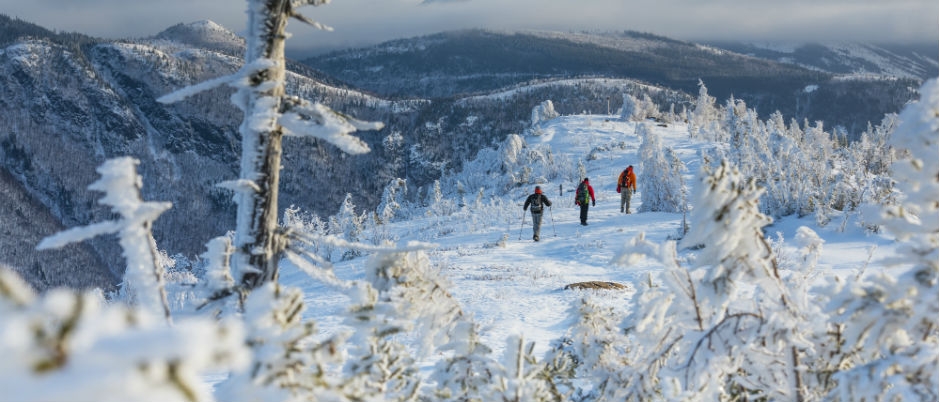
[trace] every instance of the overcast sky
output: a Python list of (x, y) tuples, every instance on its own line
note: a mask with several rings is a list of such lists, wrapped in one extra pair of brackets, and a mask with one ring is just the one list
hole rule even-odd
[[(328, 5), (300, 9), (305, 15), (334, 28), (333, 32), (318, 31), (297, 22), (287, 27), (294, 36), (288, 43), (289, 48), (333, 48), (369, 45), (389, 40), (463, 28), (520, 29), (541, 29), (565, 31), (641, 31), (691, 41), (723, 40), (768, 41), (774, 42), (837, 41), (939, 43), (939, 0), (537, 0), (334, 0)], [(0, 13), (61, 31), (74, 31), (106, 38), (143, 37), (153, 35), (174, 24), (210, 19), (240, 34), (245, 25), (246, 2), (242, 0), (0, 0)]]

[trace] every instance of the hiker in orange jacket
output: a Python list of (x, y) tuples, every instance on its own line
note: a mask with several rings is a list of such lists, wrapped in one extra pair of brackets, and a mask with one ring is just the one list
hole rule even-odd
[(621, 194), (621, 213), (624, 212), (628, 215), (630, 212), (630, 207), (629, 207), (632, 194), (636, 192), (636, 176), (633, 170), (633, 166), (629, 165), (620, 175), (617, 182), (617, 192)]

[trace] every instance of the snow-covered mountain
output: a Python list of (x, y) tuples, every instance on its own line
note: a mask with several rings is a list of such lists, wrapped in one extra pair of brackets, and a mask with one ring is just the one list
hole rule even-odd
[[(334, 53), (301, 63), (289, 61), (288, 91), (363, 119), (385, 122), (382, 132), (361, 134), (373, 151), (365, 156), (350, 157), (316, 142), (288, 140), (280, 201), (325, 216), (335, 212), (349, 192), (360, 206), (376, 207), (384, 186), (395, 177), (407, 179), (412, 199), (424, 199), (433, 181), (448, 171), (456, 171), (479, 151), (529, 127), (532, 108), (549, 99), (560, 114), (612, 113), (621, 107), (624, 94), (647, 97), (665, 111), (690, 110), (700, 77), (720, 103), (732, 95), (759, 110), (780, 110), (788, 117), (844, 126), (848, 135), (855, 135), (913, 98), (911, 79), (872, 80), (834, 79), (835, 75), (667, 38), (631, 32), (604, 35), (543, 32), (462, 31), (390, 42), (376, 47)], [(49, 215), (49, 226), (38, 229), (37, 235), (98, 220), (110, 213), (96, 205), (97, 194), (85, 188), (96, 178), (95, 169), (107, 158), (129, 154), (141, 160), (140, 173), (149, 179), (143, 189), (145, 199), (174, 202), (175, 207), (156, 223), (155, 236), (167, 253), (194, 257), (203, 251), (204, 241), (229, 229), (233, 219), (231, 194), (215, 185), (236, 176), (241, 114), (229, 101), (230, 89), (220, 88), (173, 105), (159, 104), (155, 98), (185, 86), (235, 72), (242, 63), (244, 40), (211, 20), (175, 25), (151, 38), (109, 41), (73, 34), (55, 33), (22, 21), (0, 17), (0, 137), (3, 169), (10, 175), (12, 199), (29, 200), (29, 208)], [(89, 259), (102, 261), (110, 269), (91, 275), (95, 287), (119, 275), (123, 261), (113, 240), (103, 239), (90, 242)], [(34, 273), (26, 276), (40, 284), (42, 265), (33, 251), (12, 253), (21, 238), (0, 235), (0, 255), (9, 264)]]
[[(765, 116), (779, 110), (786, 118), (825, 122), (829, 127), (842, 126), (849, 135), (863, 131), (869, 122), (878, 123), (884, 114), (897, 112), (914, 95), (908, 89), (918, 87), (923, 78), (906, 74), (876, 78), (850, 76), (834, 70), (807, 67), (705, 45), (636, 32), (605, 33), (568, 33), (536, 31), (510, 32), (479, 30), (464, 30), (391, 41), (370, 47), (332, 52), (304, 60), (307, 64), (354, 86), (388, 96), (444, 98), (487, 92), (527, 82), (582, 77), (627, 78), (694, 94), (700, 79), (721, 102), (733, 97), (742, 100)], [(894, 62), (898, 65), (904, 60), (897, 58)]]
[[(240, 142), (237, 129), (243, 116), (229, 101), (231, 89), (219, 88), (169, 106), (156, 102), (157, 97), (186, 86), (235, 72), (243, 62), (241, 43), (232, 33), (209, 21), (174, 26), (152, 38), (129, 41), (108, 41), (70, 34), (57, 34), (25, 22), (0, 17), (0, 86), (5, 91), (0, 103), (0, 148), (3, 168), (17, 185), (9, 187), (19, 195), (7, 199), (30, 200), (30, 207), (51, 217), (49, 225), (37, 229), (37, 238), (59, 229), (97, 221), (111, 213), (94, 203), (100, 195), (87, 189), (97, 176), (95, 169), (107, 158), (128, 155), (141, 159), (140, 172), (147, 179), (142, 191), (146, 200), (173, 202), (174, 206), (153, 228), (158, 242), (170, 255), (178, 253), (193, 258), (203, 251), (205, 241), (230, 229), (234, 219), (231, 194), (215, 185), (236, 177)], [(532, 106), (553, 98), (564, 113), (618, 109), (623, 93), (649, 94), (661, 104), (687, 103), (690, 98), (675, 91), (652, 89), (626, 80), (608, 81), (597, 79), (517, 88), (513, 96), (428, 101), (420, 98), (389, 100), (359, 91), (293, 61), (287, 91), (363, 119), (385, 122), (385, 130), (360, 135), (374, 150), (366, 156), (351, 157), (318, 142), (287, 139), (280, 202), (327, 216), (335, 212), (349, 192), (361, 206), (376, 206), (383, 188), (392, 178), (407, 178), (413, 198), (426, 194), (428, 184), (447, 170), (456, 169), (479, 150), (526, 128)], [(58, 280), (42, 280), (40, 258), (11, 231), (0, 237), (0, 261), (35, 273), (25, 276), (41, 289)], [(118, 278), (124, 264), (116, 244), (110, 238), (90, 241), (90, 256), (109, 267), (86, 283), (74, 275), (76, 287), (93, 286), (110, 287), (103, 278)], [(4, 206), (3, 211), (13, 211), (24, 206)], [(384, 141), (390, 136), (401, 140)]]
[[(353, 110), (356, 117), (390, 122), (364, 160), (336, 154), (325, 144), (287, 144), (283, 167), (301, 172), (282, 183), (283, 194), (343, 198), (338, 213), (328, 217), (301, 205), (286, 209), (274, 251), (249, 250), (282, 260), (267, 283), (242, 287), (259, 267), (231, 249), (231, 238), (219, 232), (233, 222), (210, 222), (232, 209), (226, 193), (211, 193), (214, 183), (230, 177), (237, 157), (223, 88), (168, 106), (153, 101), (154, 95), (237, 68), (237, 57), (164, 39), (124, 42), (78, 41), (44, 34), (0, 44), (0, 86), (12, 94), (0, 119), (0, 144), (5, 170), (0, 173), (0, 200), (15, 207), (3, 210), (0, 238), (26, 252), (38, 228), (71, 227), (42, 243), (48, 247), (117, 230), (129, 264), (119, 295), (61, 289), (35, 294), (0, 261), (0, 354), (0, 388), (13, 400), (281, 401), (285, 400), (556, 401), (827, 400), (939, 400), (939, 299), (939, 204), (939, 159), (934, 158), (939, 126), (939, 82), (922, 85), (922, 98), (848, 142), (824, 124), (759, 114), (744, 101), (720, 102), (702, 84), (696, 96), (625, 78), (564, 78), (446, 99), (389, 100), (321, 83), (294, 72), (287, 91)], [(209, 249), (193, 264), (163, 264), (155, 246), (187, 243)], [(522, 202), (538, 185), (551, 200), (538, 239)], [(55, 285), (46, 275), (88, 275), (78, 264), (54, 271), (37, 262), (25, 274), (40, 290)], [(360, 204), (347, 188), (373, 181), (383, 186), (378, 207)], [(629, 164), (638, 171), (638, 186), (626, 211), (617, 176)], [(574, 207), (572, 191), (589, 177), (595, 199), (589, 210)], [(172, 200), (182, 217), (157, 216), (168, 204), (137, 202), (140, 185), (147, 201)], [(108, 200), (94, 200), (83, 180), (100, 177), (94, 187), (109, 194)], [(150, 233), (152, 219), (171, 220), (154, 243)], [(123, 204), (117, 220), (98, 204)], [(209, 223), (212, 242), (197, 238)], [(586, 280), (606, 290), (580, 290)], [(108, 282), (86, 276), (86, 287)], [(104, 256), (100, 243), (87, 250)], [(82, 170), (105, 161), (96, 173)]]
[(802, 43), (796, 44), (729, 42), (714, 42), (713, 46), (739, 53), (827, 72), (848, 78), (852, 77), (860, 79), (885, 78), (905, 78), (923, 80), (939, 76), (939, 51), (935, 44), (913, 45), (905, 45), (846, 43)]

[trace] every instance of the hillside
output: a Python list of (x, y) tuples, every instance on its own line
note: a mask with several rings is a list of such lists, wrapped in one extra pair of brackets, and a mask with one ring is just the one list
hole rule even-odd
[[(628, 163), (640, 167), (638, 124), (647, 124), (650, 136), (657, 136), (688, 169), (681, 174), (694, 194), (703, 154), (719, 150), (726, 145), (688, 139), (686, 124), (663, 126), (612, 119), (605, 115), (560, 116), (541, 124), (538, 135), (523, 136), (522, 154), (548, 153), (558, 160), (585, 160), (585, 172), (596, 190), (597, 206), (590, 208), (589, 226), (581, 226), (572, 199), (578, 176), (572, 169), (554, 172), (544, 166), (535, 167), (537, 174), (555, 173), (536, 180), (554, 205), (545, 213), (540, 242), (532, 241), (530, 215), (520, 207), (535, 184), (501, 187), (512, 179), (496, 174), (480, 176), (495, 160), (471, 162), (472, 171), (442, 178), (444, 189), (463, 184), (471, 191), (479, 183), (479, 196), (473, 202), (474, 190), (462, 195), (450, 192), (437, 204), (405, 212), (406, 216), (359, 234), (359, 240), (368, 244), (390, 239), (399, 245), (420, 243), (426, 246), (427, 260), (413, 259), (409, 262), (441, 276), (439, 284), (458, 302), (464, 316), (479, 325), (479, 342), (492, 348), (491, 353), (479, 352), (478, 359), (491, 359), (511, 366), (515, 339), (533, 343), (531, 358), (545, 363), (558, 353), (568, 352), (601, 364), (630, 364), (631, 351), (609, 348), (619, 338), (605, 331), (620, 331), (633, 319), (631, 308), (655, 311), (659, 306), (645, 305), (636, 299), (660, 287), (677, 286), (666, 278), (669, 268), (656, 259), (652, 247), (681, 239), (686, 216), (681, 213), (639, 212), (654, 186), (642, 181), (650, 173), (640, 171), (639, 192), (633, 197), (632, 214), (620, 213), (615, 178)], [(763, 230), (779, 263), (780, 274), (789, 281), (805, 280), (824, 290), (839, 278), (883, 274), (879, 264), (897, 252), (898, 243), (890, 235), (867, 233), (857, 213), (837, 213), (837, 225), (819, 225), (814, 216), (790, 216), (770, 222)], [(376, 281), (373, 262), (368, 256), (327, 264), (327, 272), (335, 273), (338, 280), (317, 280), (324, 274), (310, 274), (312, 268), (288, 264), (283, 267), (282, 283), (302, 288), (308, 309), (305, 316), (318, 324), (323, 338), (361, 329), (349, 316), (351, 307), (362, 300), (348, 290), (352, 283)], [(438, 375), (449, 355), (431, 354), (416, 362), (422, 376)], [(423, 334), (433, 330), (416, 322), (412, 333), (396, 335), (396, 339), (419, 352)], [(705, 258), (707, 251), (680, 243), (674, 262), (692, 265), (696, 258)], [(600, 290), (573, 290), (566, 286), (589, 281), (619, 283), (624, 289)], [(820, 237), (816, 263), (806, 262), (806, 229)], [(598, 377), (578, 377), (577, 387), (596, 390)], [(634, 344), (644, 338), (641, 333), (619, 340), (636, 348), (653, 346)], [(602, 377), (604, 371), (588, 362), (577, 369)], [(673, 330), (678, 318), (656, 316), (645, 319), (667, 321)], [(804, 296), (809, 303), (826, 298), (809, 290)], [(677, 303), (689, 310), (691, 301), (676, 295)], [(643, 251), (651, 253), (644, 258), (624, 256)], [(382, 300), (388, 304), (398, 302), (398, 294)], [(720, 356), (721, 350), (709, 350), (702, 354)], [(746, 296), (732, 309), (751, 302)], [(816, 322), (801, 322), (795, 325), (814, 327)], [(593, 393), (584, 400), (604, 400)], [(677, 336), (662, 327), (662, 336)], [(311, 221), (295, 223), (313, 229)], [(705, 205), (690, 205), (690, 209), (705, 209)], [(652, 344), (662, 338), (650, 334)], [(868, 388), (862, 383), (854, 383), (861, 390)], [(749, 282), (738, 287), (750, 290)]]
[[(174, 26), (152, 38), (129, 41), (108, 41), (72, 34), (56, 34), (24, 22), (0, 17), (4, 47), (0, 49), (0, 84), (5, 92), (0, 104), (0, 164), (35, 207), (53, 219), (37, 231), (50, 234), (58, 228), (89, 224), (111, 213), (95, 204), (100, 195), (86, 189), (96, 178), (95, 168), (108, 158), (131, 155), (140, 160), (140, 174), (145, 178), (144, 199), (174, 203), (154, 229), (156, 240), (165, 252), (194, 259), (204, 251), (205, 241), (230, 229), (234, 220), (232, 194), (215, 186), (237, 176), (241, 114), (229, 101), (231, 88), (219, 88), (170, 106), (156, 102), (156, 98), (180, 88), (237, 71), (242, 62), (243, 44), (234, 34), (209, 21)], [(528, 126), (532, 107), (553, 98), (564, 113), (618, 109), (624, 92), (640, 96), (646, 92), (662, 105), (688, 103), (688, 96), (626, 81), (585, 80), (518, 88), (512, 97), (435, 100), (420, 99), (390, 100), (354, 89), (298, 63), (289, 62), (288, 91), (358, 118), (385, 122), (384, 130), (359, 135), (373, 150), (365, 156), (349, 157), (331, 146), (288, 138), (281, 187), (281, 203), (325, 216), (335, 214), (347, 194), (353, 194), (358, 205), (376, 207), (384, 187), (394, 178), (407, 179), (415, 200), (426, 195), (428, 185), (446, 171), (456, 170), (479, 150), (502, 141), (508, 133), (521, 132)], [(103, 238), (87, 243), (106, 275), (93, 275), (95, 279), (120, 277), (124, 263), (114, 239)], [(34, 273), (27, 278), (40, 278), (39, 268), (21, 266), (39, 257), (7, 256), (22, 246), (16, 239), (1, 237), (0, 261)], [(33, 284), (41, 290), (53, 282), (37, 280)], [(3, 204), (3, 209), (14, 210), (20, 206)], [(93, 282), (105, 288), (114, 284)], [(29, 248), (17, 252), (34, 254)]]
[[(573, 79), (519, 87), (453, 101), (451, 112), (564, 89), (644, 91), (651, 97), (623, 97), (623, 114), (581, 112), (559, 116), (549, 101), (540, 102), (521, 131), (463, 158), (460, 170), (427, 164), (441, 172), (425, 192), (406, 196), (407, 184), (397, 179), (384, 189), (379, 209), (356, 207), (350, 194), (329, 221), (296, 207), (285, 212), (283, 239), (289, 242), (277, 276), (256, 289), (239, 286), (252, 267), (229, 265), (232, 255), (228, 236), (215, 237), (203, 259), (192, 265), (174, 265), (162, 276), (148, 231), (154, 207), (128, 211), (127, 221), (113, 223), (66, 232), (59, 240), (73, 240), (122, 225), (121, 244), (139, 263), (124, 277), (123, 292), (107, 300), (99, 293), (61, 290), (36, 295), (4, 267), (0, 269), (0, 352), (12, 357), (0, 367), (6, 394), (17, 400), (61, 400), (278, 401), (295, 399), (366, 400), (492, 400), (596, 402), (614, 400), (934, 400), (939, 397), (937, 371), (939, 298), (937, 254), (939, 163), (935, 156), (939, 83), (932, 81), (922, 87), (923, 102), (908, 105), (902, 114), (864, 132), (857, 142), (845, 142), (822, 124), (788, 123), (778, 112), (764, 119), (742, 102), (721, 106), (702, 92), (685, 118), (653, 108), (648, 98), (679, 100), (682, 94), (627, 80)], [(527, 215), (519, 203), (538, 184), (552, 199), (539, 242), (528, 240)], [(639, 187), (628, 215), (620, 211), (613, 179), (626, 164), (638, 167)], [(579, 223), (570, 204), (572, 187), (588, 175), (597, 195), (588, 224)], [(28, 142), (10, 135), (0, 142), (22, 175), (35, 170)], [(136, 184), (134, 171), (121, 170), (122, 179), (103, 184), (114, 201)], [(16, 66), (34, 62), (37, 46), (27, 43), (4, 48)], [(435, 105), (435, 101), (393, 103), (359, 94), (358, 107)], [(568, 285), (589, 280), (620, 284), (619, 290), (572, 290)], [(18, 180), (0, 175), (15, 190), (1, 197), (32, 203)], [(37, 208), (12, 211), (27, 224), (47, 218)], [(469, 113), (453, 118), (472, 132), (484, 121)], [(123, 142), (100, 141), (99, 148), (134, 145), (136, 132)], [(444, 124), (427, 121), (425, 134), (442, 136)], [(15, 129), (42, 133), (22, 114)], [(401, 135), (389, 135), (384, 145), (396, 152)], [(162, 140), (155, 124), (140, 137)], [(173, 153), (152, 145), (144, 150), (164, 157)], [(109, 57), (102, 61), (118, 63), (134, 59)]]
[[(289, 61), (288, 91), (358, 118), (386, 123), (383, 130), (359, 135), (373, 150), (367, 155), (350, 157), (325, 144), (288, 138), (281, 187), (281, 203), (326, 217), (336, 213), (348, 193), (360, 207), (377, 208), (384, 188), (397, 177), (407, 181), (409, 202), (423, 202), (440, 176), (459, 171), (482, 150), (499, 145), (509, 135), (529, 130), (533, 108), (549, 99), (561, 115), (617, 113), (625, 95), (654, 102), (663, 114), (674, 116), (693, 110), (698, 79), (703, 77), (711, 96), (723, 104), (731, 94), (765, 116), (779, 108), (785, 118), (838, 129), (838, 136), (852, 139), (915, 96), (911, 78), (850, 78), (656, 36), (631, 32), (604, 35), (542, 32), (513, 33), (461, 31), (390, 42), (379, 46), (335, 53), (304, 63)], [(154, 227), (156, 241), (166, 253), (196, 259), (207, 240), (230, 229), (234, 218), (231, 194), (215, 184), (236, 177), (241, 113), (229, 102), (231, 88), (219, 88), (171, 106), (157, 103), (156, 98), (179, 88), (235, 72), (242, 63), (244, 40), (211, 20), (175, 25), (147, 39), (108, 41), (73, 33), (56, 33), (26, 22), (0, 16), (0, 82), (5, 91), (0, 106), (0, 163), (22, 196), (3, 200), (30, 199), (30, 207), (50, 216), (36, 232), (43, 233), (96, 221), (111, 213), (95, 204), (98, 194), (86, 189), (96, 176), (95, 168), (108, 158), (129, 155), (140, 159), (144, 198), (175, 204)], [(89, 283), (112, 286), (102, 279), (119, 277), (124, 267), (120, 251), (113, 239), (101, 238), (86, 244), (92, 261), (102, 261)], [(8, 255), (22, 246), (17, 238), (1, 237), (0, 261), (17, 267), (41, 290), (57, 282), (41, 279), (45, 266), (32, 250), (16, 256)], [(2, 204), (9, 211), (20, 205)]]
[(769, 44), (765, 43), (725, 42), (713, 42), (708, 45), (738, 53), (845, 76), (867, 76), (892, 77), (925, 80), (939, 76), (939, 51), (934, 44), (907, 45), (844, 43)]
[(842, 126), (850, 136), (866, 129), (868, 122), (878, 123), (885, 113), (894, 113), (914, 96), (908, 89), (917, 85), (923, 78), (910, 78), (907, 74), (875, 79), (844, 79), (841, 69), (834, 71), (781, 62), (771, 58), (756, 57), (703, 45), (635, 32), (611, 34), (579, 34), (548, 32), (506, 32), (466, 30), (391, 41), (371, 47), (334, 52), (307, 59), (305, 63), (356, 87), (388, 96), (443, 98), (483, 93), (529, 81), (589, 76), (633, 79), (678, 91), (695, 94), (700, 79), (706, 84), (712, 95), (722, 102), (731, 97), (741, 99), (764, 115), (779, 111), (786, 117), (798, 120), (823, 121), (830, 127)]

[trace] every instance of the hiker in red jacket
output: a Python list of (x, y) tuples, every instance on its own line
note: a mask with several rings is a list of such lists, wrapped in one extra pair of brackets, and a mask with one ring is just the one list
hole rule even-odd
[(621, 213), (624, 212), (628, 215), (630, 212), (630, 202), (632, 194), (636, 192), (636, 176), (633, 170), (633, 166), (629, 165), (620, 175), (617, 182), (617, 187), (616, 191), (621, 194)]
[(580, 206), (580, 217), (581, 225), (587, 226), (588, 208), (592, 201), (594, 207), (596, 202), (593, 188), (589, 183), (589, 178), (585, 178), (578, 187), (575, 193), (575, 204)]

